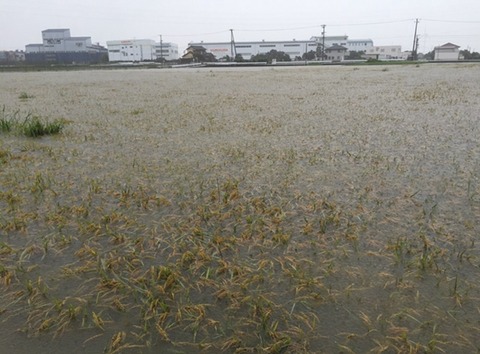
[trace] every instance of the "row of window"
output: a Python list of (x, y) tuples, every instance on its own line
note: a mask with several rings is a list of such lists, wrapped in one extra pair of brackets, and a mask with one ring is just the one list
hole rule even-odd
[[(274, 44), (262, 44), (258, 46), (261, 47), (275, 48), (277, 46)], [(300, 44), (285, 44), (282, 46), (287, 47), (299, 47), (302, 45)], [(252, 48), (252, 45), (236, 45), (235, 48)], [(311, 47), (315, 47), (318, 45), (315, 43), (311, 43), (307, 45)]]

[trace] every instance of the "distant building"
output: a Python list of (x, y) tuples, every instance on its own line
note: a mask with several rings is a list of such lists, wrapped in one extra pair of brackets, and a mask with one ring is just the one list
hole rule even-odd
[(25, 61), (25, 51), (16, 50), (14, 51), (0, 51), (0, 64), (15, 64), (20, 63)]
[(343, 61), (347, 52), (347, 48), (343, 46), (339, 45), (334, 45), (325, 49), (325, 59), (331, 61), (340, 62), (338, 61)]
[(454, 61), (459, 60), (460, 56), (460, 54), (459, 50), (460, 46), (453, 44), (449, 42), (441, 46), (438, 46), (434, 48), (434, 60), (437, 61)]
[(374, 46), (367, 49), (364, 55), (365, 59), (389, 60), (407, 60), (408, 56), (408, 52), (402, 52), (401, 45), (391, 45), (389, 46)]
[(334, 46), (342, 46), (346, 48), (346, 51), (354, 50), (359, 51), (364, 51), (373, 45), (373, 41), (369, 39), (363, 40), (349, 40), (347, 36), (326, 36), (325, 38), (315, 36), (307, 40), (271, 41), (236, 42), (233, 48), (231, 42), (191, 42), (188, 46), (203, 46), (208, 52), (213, 54), (217, 60), (221, 59), (227, 56), (231, 58), (239, 54), (246, 60), (250, 60), (252, 56), (260, 54), (265, 54), (272, 50), (281, 51), (289, 55), (292, 60), (298, 57), (302, 57), (306, 53), (313, 51), (320, 54), (323, 45), (327, 48)]
[(153, 61), (161, 59), (168, 61), (178, 59), (178, 44), (165, 42), (157, 43), (153, 40), (149, 39), (129, 39), (127, 40), (117, 40), (107, 41), (109, 61), (112, 62), (128, 62), (135, 61), (139, 62), (146, 61)]
[(325, 43), (325, 48), (331, 47), (337, 45), (342, 46), (347, 48), (347, 51), (366, 51), (374, 45), (372, 39), (349, 39), (347, 35), (342, 36), (314, 36), (310, 38), (317, 43), (321, 44)]
[(162, 59), (162, 58), (167, 61), (177, 60), (179, 57), (178, 46), (176, 43), (166, 42), (158, 43), (158, 41), (155, 45), (155, 50), (156, 58), (158, 59)]
[[(231, 42), (209, 42), (189, 43), (189, 48), (196, 47), (203, 47), (207, 52), (212, 54), (218, 60), (227, 57), (233, 58), (237, 55), (241, 55), (243, 59), (250, 60), (252, 56), (260, 54), (265, 54), (273, 50), (284, 52), (289, 55), (292, 60), (297, 57), (301, 57), (304, 53), (317, 50), (317, 44), (315, 41), (295, 40), (290, 41), (264, 41), (242, 42), (235, 42), (234, 47)], [(234, 52), (232, 54), (232, 48)]]
[(46, 63), (69, 64), (75, 63), (82, 64), (98, 63), (104, 60), (107, 53), (105, 48), (97, 44), (92, 44), (91, 37), (71, 37), (69, 29), (49, 29), (42, 31), (42, 36), (43, 42), (39, 44), (30, 44), (26, 45), (25, 57), (27, 62), (32, 63)]
[(211, 53), (207, 52), (206, 48), (202, 46), (192, 45), (190, 45), (185, 51), (184, 55), (181, 58), (181, 62), (185, 64), (188, 63), (210, 62), (214, 62), (216, 60), (215, 56)]
[(149, 39), (137, 39), (133, 40), (121, 40), (107, 41), (108, 54), (110, 62), (121, 62), (130, 61), (128, 62), (137, 61), (139, 62), (144, 61), (154, 61), (156, 58), (154, 46), (155, 42)]

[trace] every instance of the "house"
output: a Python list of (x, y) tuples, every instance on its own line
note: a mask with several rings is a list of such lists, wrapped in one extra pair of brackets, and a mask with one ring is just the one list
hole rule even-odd
[(454, 61), (459, 60), (460, 54), (459, 50), (460, 46), (453, 44), (449, 42), (441, 46), (438, 46), (434, 48), (434, 60), (437, 61)]
[(348, 49), (346, 47), (339, 45), (334, 45), (325, 49), (325, 59), (337, 62), (339, 61), (343, 61)]
[(203, 46), (191, 45), (185, 50), (185, 54), (182, 56), (181, 61), (182, 63), (205, 62), (212, 62), (216, 61), (215, 56), (211, 53), (207, 52), (206, 48), (203, 47)]

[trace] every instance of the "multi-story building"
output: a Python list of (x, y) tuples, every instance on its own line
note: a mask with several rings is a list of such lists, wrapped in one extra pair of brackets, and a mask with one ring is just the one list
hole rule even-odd
[(48, 29), (41, 32), (43, 42), (39, 44), (27, 44), (25, 54), (27, 62), (36, 63), (40, 63), (44, 62), (65, 64), (74, 63), (86, 63), (101, 62), (104, 58), (107, 52), (105, 48), (97, 44), (92, 44), (91, 37), (71, 37), (69, 29)]
[(130, 62), (134, 61), (136, 62), (160, 60), (174, 60), (178, 59), (178, 48), (177, 44), (167, 42), (157, 43), (153, 40), (149, 39), (129, 39), (127, 40), (117, 40), (107, 41), (108, 53), (110, 62)]
[(157, 42), (154, 49), (155, 51), (156, 58), (160, 60), (165, 60), (167, 61), (176, 60), (179, 58), (178, 45), (174, 43), (168, 42), (163, 42), (159, 43)]
[(154, 47), (155, 43), (153, 40), (147, 39), (137, 39), (133, 40), (119, 40), (107, 41), (107, 46), (108, 50), (109, 60), (111, 62), (138, 61), (138, 62), (145, 61), (152, 61), (156, 59)]
[(348, 49), (346, 51), (365, 51), (369, 49), (369, 48), (373, 46), (373, 41), (370, 39), (349, 39), (347, 35), (342, 36), (327, 36), (323, 37), (315, 36), (311, 37), (311, 39), (321, 44), (325, 43), (325, 49), (333, 46), (342, 46)]
[(347, 48), (343, 46), (339, 45), (334, 45), (325, 49), (325, 53), (324, 55), (326, 60), (332, 61), (335, 62), (343, 61), (347, 52)]

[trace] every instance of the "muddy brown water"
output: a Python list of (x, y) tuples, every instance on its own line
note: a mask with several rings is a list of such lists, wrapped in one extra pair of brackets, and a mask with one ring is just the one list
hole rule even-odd
[(131, 70), (0, 74), (0, 105), (5, 119), (33, 114), (49, 120), (60, 119), (67, 121), (60, 135), (32, 139), (15, 132), (0, 134), (0, 207), (0, 329), (0, 353), (185, 352), (370, 352), (477, 352), (480, 347), (480, 251), (479, 247), (480, 223), (480, 64), (425, 65), (386, 66), (160, 70)]

